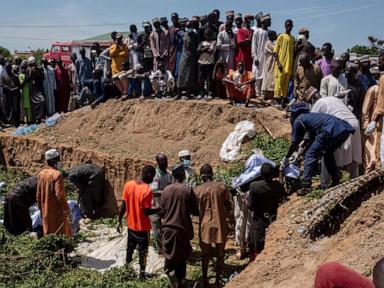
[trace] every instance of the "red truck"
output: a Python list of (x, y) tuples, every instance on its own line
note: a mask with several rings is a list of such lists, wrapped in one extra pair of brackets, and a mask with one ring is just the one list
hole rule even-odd
[(43, 58), (48, 60), (55, 59), (57, 60), (61, 58), (65, 66), (68, 66), (71, 62), (70, 56), (74, 53), (76, 53), (78, 58), (80, 57), (79, 51), (83, 46), (86, 51), (86, 56), (90, 58), (91, 47), (93, 47), (95, 42), (99, 43), (101, 49), (103, 50), (111, 46), (113, 42), (109, 40), (101, 40), (97, 41), (93, 40), (83, 40), (81, 41), (59, 42), (52, 43), (51, 50), (43, 55)]

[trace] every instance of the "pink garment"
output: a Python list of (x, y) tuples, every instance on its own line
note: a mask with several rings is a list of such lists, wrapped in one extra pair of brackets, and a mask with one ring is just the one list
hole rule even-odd
[(331, 64), (332, 60), (328, 60), (324, 57), (321, 59), (316, 61), (316, 63), (320, 68), (322, 72), (323, 76), (324, 77), (332, 73), (332, 69)]
[[(253, 61), (251, 53), (251, 42), (253, 31), (254, 30), (249, 30), (246, 28), (240, 28), (237, 33), (236, 35), (237, 39), (237, 44), (238, 44), (236, 52), (236, 64), (240, 63), (238, 62), (243, 62), (245, 66), (245, 70), (248, 71), (252, 71), (252, 67)], [(245, 46), (241, 46), (240, 44), (245, 42), (249, 42), (249, 45)]]
[(369, 279), (358, 273), (336, 262), (328, 262), (320, 265), (317, 271), (315, 281), (314, 288), (338, 288), (342, 287), (349, 288), (375, 288), (373, 282)]

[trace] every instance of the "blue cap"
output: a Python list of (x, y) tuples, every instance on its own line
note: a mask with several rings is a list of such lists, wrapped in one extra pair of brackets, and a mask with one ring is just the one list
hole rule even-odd
[(304, 102), (299, 102), (301, 103), (296, 103), (292, 105), (289, 109), (289, 112), (294, 113), (296, 113), (300, 111), (307, 111), (308, 113), (309, 109), (310, 111), (308, 103)]

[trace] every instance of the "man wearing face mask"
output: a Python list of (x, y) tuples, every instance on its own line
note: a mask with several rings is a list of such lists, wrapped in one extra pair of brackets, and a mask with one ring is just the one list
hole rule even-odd
[(185, 181), (188, 186), (192, 187), (196, 186), (196, 172), (191, 168), (190, 167), (191, 154), (189, 150), (181, 150), (178, 154), (180, 161), (182, 164), (184, 168), (185, 172)]
[(60, 156), (59, 152), (55, 149), (51, 149), (45, 152), (45, 159), (47, 163), (47, 167), (40, 172), (37, 176), (37, 202), (42, 215), (43, 229), (44, 236), (50, 234), (63, 234), (70, 237), (72, 236), (70, 212), (67, 202), (64, 186), (63, 177), (60, 171), (61, 167)]

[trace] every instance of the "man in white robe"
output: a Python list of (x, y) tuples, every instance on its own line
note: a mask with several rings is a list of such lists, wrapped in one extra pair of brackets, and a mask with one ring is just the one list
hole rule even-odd
[(265, 53), (264, 52), (266, 44), (268, 40), (268, 28), (271, 24), (271, 18), (269, 14), (263, 15), (260, 20), (261, 22), (261, 28), (257, 28), (254, 32), (252, 38), (252, 43), (251, 50), (253, 61), (252, 71), (255, 76), (256, 80), (255, 84), (256, 96), (264, 98), (262, 94), (262, 89), (263, 71), (264, 57)]
[[(344, 74), (340, 73), (342, 72), (341, 67), (341, 62), (338, 60), (332, 60), (332, 73), (326, 76), (321, 80), (320, 91), (320, 96), (323, 97), (331, 96), (335, 96), (341, 92), (347, 90), (348, 84), (347, 78), (346, 78)], [(344, 101), (343, 101), (345, 105), (348, 105), (347, 98), (348, 97), (344, 97)]]
[[(362, 149), (360, 127), (359, 121), (356, 117), (343, 102), (344, 102), (343, 98), (347, 98), (345, 94), (341, 94), (340, 97), (331, 96), (322, 98), (317, 101), (312, 108), (311, 112), (328, 114), (334, 116), (347, 122), (355, 129), (355, 133), (350, 135), (348, 139), (340, 148), (335, 151), (335, 158), (338, 166), (348, 171), (351, 179), (355, 178), (359, 176), (359, 167), (362, 163)], [(330, 178), (323, 162), (322, 161), (321, 174), (321, 183), (322, 187), (327, 188), (330, 182)]]
[(136, 25), (131, 25), (130, 28), (130, 33), (128, 38), (127, 39), (127, 44), (129, 51), (129, 57), (130, 69), (134, 69), (139, 63), (139, 53), (137, 49), (138, 47), (138, 42), (139, 34), (138, 34)]

